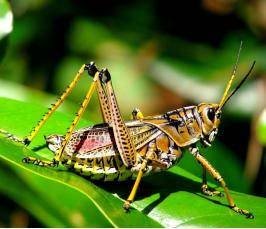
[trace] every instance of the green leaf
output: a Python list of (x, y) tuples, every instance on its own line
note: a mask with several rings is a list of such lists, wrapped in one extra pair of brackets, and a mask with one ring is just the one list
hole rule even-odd
[[(171, 227), (265, 227), (265, 210), (266, 202), (265, 198), (257, 197), (235, 192), (230, 192), (240, 208), (251, 210), (256, 219), (250, 220), (232, 211), (229, 207), (225, 198), (213, 197), (206, 197), (200, 193), (200, 179), (186, 171), (176, 166), (166, 172), (159, 173), (144, 178), (135, 201), (129, 214), (124, 213), (122, 206), (123, 202), (121, 198), (126, 198), (132, 187), (132, 182), (115, 183), (111, 182), (93, 182), (60, 166), (56, 168), (48, 168), (22, 163), (21, 159), (27, 155), (34, 155), (33, 149), (44, 144), (41, 135), (32, 142), (32, 146), (27, 148), (4, 138), (0, 138), (0, 172), (1, 178), (0, 191), (11, 198), (26, 209), (44, 225), (50, 227), (158, 227), (162, 226)], [(26, 135), (46, 109), (37, 105), (0, 98), (1, 112), (0, 127), (21, 137)], [(55, 133), (64, 133), (72, 118), (60, 112), (56, 112), (41, 131), (40, 135)], [(52, 154), (46, 148), (36, 152), (46, 158), (51, 158)], [(83, 120), (81, 126), (88, 125), (88, 122)]]

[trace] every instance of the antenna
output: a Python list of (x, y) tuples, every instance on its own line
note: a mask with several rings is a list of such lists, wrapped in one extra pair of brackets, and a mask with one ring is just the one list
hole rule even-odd
[(245, 76), (237, 86), (230, 94), (223, 103), (221, 107), (219, 104), (219, 109), (223, 109), (222, 108), (227, 102), (236, 92), (242, 85), (246, 80), (250, 74), (255, 65), (256, 61), (253, 61), (253, 63), (247, 74)]
[(221, 100), (219, 104), (219, 108), (223, 107), (224, 104), (226, 100), (226, 97), (231, 86), (235, 77), (238, 65), (240, 54), (242, 47), (243, 42), (241, 40), (240, 45), (237, 56), (236, 62), (233, 69), (231, 77), (227, 85)]

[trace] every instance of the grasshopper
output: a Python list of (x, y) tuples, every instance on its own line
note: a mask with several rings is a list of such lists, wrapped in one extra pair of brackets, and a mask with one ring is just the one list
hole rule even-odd
[[(166, 170), (178, 163), (182, 156), (184, 150), (187, 149), (202, 166), (203, 174), (201, 190), (207, 196), (222, 195), (219, 191), (212, 191), (208, 188), (206, 176), (207, 171), (223, 188), (230, 207), (233, 211), (244, 215), (248, 218), (255, 218), (250, 212), (237, 207), (222, 176), (199, 151), (196, 145), (199, 141), (204, 147), (210, 146), (217, 134), (223, 107), (241, 86), (250, 74), (255, 64), (255, 60), (249, 71), (232, 92), (228, 95), (229, 90), (235, 77), (240, 51), (242, 46), (241, 42), (233, 72), (219, 103), (204, 103), (194, 106), (189, 106), (166, 112), (166, 114), (144, 117), (140, 110), (134, 109), (132, 113), (133, 119), (125, 122), (121, 115), (113, 87), (110, 72), (105, 68), (99, 71), (94, 62), (83, 65), (67, 88), (56, 103), (52, 105), (48, 111), (25, 139), (20, 139), (2, 130), (8, 138), (26, 145), (30, 144), (47, 120), (66, 98), (75, 86), (85, 70), (94, 79), (73, 121), (64, 136), (55, 134), (45, 137), (47, 146), (54, 154), (54, 159), (50, 161), (29, 157), (24, 158), (23, 162), (49, 167), (57, 166), (61, 164), (95, 180), (114, 181), (122, 181), (130, 179), (136, 179), (129, 196), (125, 201), (123, 207), (126, 211), (130, 210), (130, 205), (133, 201), (142, 177), (151, 173)], [(89, 127), (85, 127), (78, 130), (74, 130), (89, 102), (95, 90), (97, 90), (104, 123)]]

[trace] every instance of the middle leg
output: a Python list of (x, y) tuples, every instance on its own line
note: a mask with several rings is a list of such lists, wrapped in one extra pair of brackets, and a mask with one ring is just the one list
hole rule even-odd
[[(129, 196), (125, 202), (124, 203), (123, 207), (126, 212), (128, 212), (130, 207), (130, 205), (133, 201), (134, 199), (138, 188), (142, 177), (144, 173), (147, 168), (147, 165), (149, 161), (153, 160), (154, 154), (156, 147), (155, 142), (150, 142), (148, 147), (146, 155), (143, 160), (138, 169), (138, 172), (137, 177), (134, 183), (134, 185), (131, 191)], [(139, 165), (135, 166), (138, 167), (138, 166)]]
[(215, 190), (210, 190), (207, 184), (207, 180), (206, 169), (203, 165), (202, 168), (203, 169), (202, 176), (202, 184), (201, 188), (203, 193), (204, 194), (208, 196), (216, 196), (216, 195), (221, 197), (225, 196), (219, 191)]

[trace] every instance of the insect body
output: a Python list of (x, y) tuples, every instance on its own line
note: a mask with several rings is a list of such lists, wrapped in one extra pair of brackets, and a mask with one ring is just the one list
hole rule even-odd
[[(122, 181), (136, 175), (139, 166), (147, 154), (149, 148), (153, 148), (152, 159), (147, 165), (144, 175), (154, 172), (158, 172), (169, 168), (177, 163), (182, 156), (182, 149), (200, 140), (202, 141), (204, 145), (209, 145), (213, 140), (217, 132), (216, 128), (212, 129), (210, 134), (206, 134), (202, 132), (203, 126), (203, 121), (199, 114), (199, 110), (206, 110), (207, 118), (215, 119), (211, 116), (214, 108), (212, 104), (201, 104), (198, 106), (193, 106), (181, 108), (167, 113), (163, 115), (149, 117), (125, 122), (136, 149), (136, 165), (129, 167), (124, 166), (115, 143), (112, 128), (107, 125), (103, 125), (80, 129), (72, 134), (70, 139), (64, 150), (62, 163), (74, 169), (82, 174), (89, 176), (93, 179), (115, 180)], [(55, 153), (61, 146), (64, 140), (64, 136), (56, 135), (51, 135), (46, 138), (48, 148)]]
[[(65, 136), (55, 134), (45, 137), (48, 148), (55, 153), (53, 161), (46, 161), (31, 157), (24, 158), (22, 161), (44, 166), (56, 166), (60, 163), (81, 173), (93, 179), (108, 181), (122, 181), (133, 178), (135, 182), (131, 192), (124, 204), (124, 210), (129, 210), (131, 201), (133, 201), (142, 176), (168, 169), (175, 164), (181, 159), (184, 149), (188, 149), (198, 162), (202, 165), (203, 173), (202, 192), (207, 195), (222, 195), (217, 191), (210, 191), (207, 186), (206, 171), (208, 171), (220, 184), (224, 189), (230, 207), (236, 212), (246, 215), (247, 218), (253, 218), (253, 216), (249, 211), (241, 209), (236, 206), (222, 177), (215, 169), (200, 153), (195, 143), (201, 142), (205, 146), (210, 146), (212, 142), (217, 134), (221, 116), (222, 109), (226, 103), (245, 81), (254, 67), (255, 61), (247, 74), (233, 91), (227, 96), (229, 90), (234, 79), (236, 70), (236, 64), (231, 78), (226, 88), (222, 98), (218, 104), (212, 104), (202, 103), (196, 106), (183, 107), (166, 113), (162, 115), (144, 117), (140, 111), (136, 109), (132, 112), (133, 116), (133, 120), (127, 121), (123, 121), (117, 103), (111, 80), (111, 76), (107, 69), (98, 70), (93, 62), (89, 64), (83, 65), (74, 79), (60, 98), (49, 110), (28, 136), (22, 140), (3, 131), (7, 136), (13, 140), (21, 142), (28, 146), (40, 129), (51, 115), (60, 105), (65, 99), (74, 87), (85, 70), (93, 77), (93, 81), (89, 90), (83, 102)], [(74, 131), (75, 128), (88, 104), (95, 89), (97, 90), (103, 117), (104, 124), (87, 127)]]

